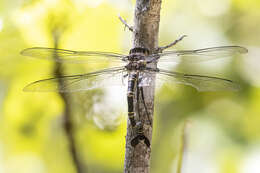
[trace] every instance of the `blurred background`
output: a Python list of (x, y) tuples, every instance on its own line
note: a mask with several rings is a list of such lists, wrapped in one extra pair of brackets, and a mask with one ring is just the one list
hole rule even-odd
[[(125, 0), (0, 0), (0, 173), (75, 173), (76, 169), (70, 151), (70, 142), (63, 126), (66, 112), (69, 107), (77, 156), (85, 172), (92, 173), (118, 173), (123, 171), (126, 125), (126, 93), (124, 87), (102, 88), (85, 92), (74, 93), (65, 96), (58, 93), (30, 93), (21, 91), (30, 82), (54, 76), (58, 65), (53, 62), (20, 56), (20, 51), (26, 48), (35, 46), (48, 47), (57, 47), (66, 49), (77, 50), (107, 51), (127, 54), (132, 47), (132, 34), (122, 24), (118, 19), (118, 13), (132, 25), (135, 1)], [(162, 0), (162, 4), (159, 40), (161, 46), (166, 45), (184, 34), (189, 35), (174, 48), (179, 49), (194, 49), (208, 47), (230, 45), (239, 45), (249, 48), (249, 53), (244, 56), (238, 56), (199, 63), (187, 64), (183, 62), (176, 64), (167, 64), (167, 68), (175, 71), (196, 74), (201, 74), (226, 78), (239, 82), (242, 89), (237, 92), (198, 92), (192, 87), (181, 85), (158, 85), (155, 100), (155, 111), (152, 148), (151, 173), (176, 173), (179, 157), (183, 156), (182, 173), (259, 173), (260, 169), (260, 58), (260, 0)], [(74, 74), (90, 72), (117, 65), (107, 62), (101, 64), (66, 64), (59, 67), (63, 74)], [(182, 130), (186, 121), (185, 131), (184, 140)]]

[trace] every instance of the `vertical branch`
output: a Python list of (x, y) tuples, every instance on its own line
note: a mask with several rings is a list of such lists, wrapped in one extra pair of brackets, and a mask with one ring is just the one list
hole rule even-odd
[(190, 122), (188, 121), (190, 120), (186, 120), (183, 125), (182, 132), (181, 141), (180, 150), (180, 154), (177, 165), (177, 173), (182, 173), (183, 165), (183, 158), (185, 153), (187, 149), (187, 144), (188, 128)]
[[(64, 102), (65, 105), (63, 126), (65, 133), (67, 137), (69, 150), (71, 157), (77, 173), (86, 173), (86, 171), (83, 171), (83, 169), (81, 165), (79, 157), (76, 150), (76, 142), (75, 142), (73, 122), (71, 106), (70, 99), (71, 101), (70, 95), (66, 93), (59, 93)], [(60, 63), (55, 63), (55, 68), (54, 73), (56, 77), (62, 76), (63, 74), (62, 67)], [(55, 33), (55, 29), (52, 33), (53, 38), (54, 42), (54, 48), (58, 48), (59, 42), (59, 36), (60, 34), (56, 32)], [(62, 86), (64, 83), (65, 82), (60, 79), (59, 82), (59, 86)], [(54, 56), (53, 59), (57, 59), (59, 58), (57, 54), (52, 55)]]
[[(160, 17), (161, 0), (137, 0), (136, 2), (134, 22), (133, 31), (133, 47), (139, 47), (148, 48), (151, 52), (155, 52), (158, 46), (158, 37)], [(133, 137), (137, 135), (132, 131), (130, 123), (128, 120), (127, 125), (126, 147), (125, 158), (124, 173), (149, 173), (150, 169), (150, 163), (151, 149), (146, 146), (143, 142), (139, 143), (135, 148), (131, 146), (130, 142)], [(154, 105), (155, 80), (153, 80), (154, 84), (148, 87), (143, 87), (144, 101), (145, 105), (146, 103), (147, 110), (141, 100), (135, 100), (135, 108), (140, 108), (137, 110), (135, 110), (135, 114), (139, 116), (139, 120), (144, 123), (144, 132), (146, 137), (151, 141), (152, 139), (152, 124), (149, 123), (146, 112), (148, 112), (150, 117), (151, 123), (153, 119)], [(152, 67), (156, 67), (156, 64), (148, 64)], [(152, 77), (155, 79), (155, 76)]]

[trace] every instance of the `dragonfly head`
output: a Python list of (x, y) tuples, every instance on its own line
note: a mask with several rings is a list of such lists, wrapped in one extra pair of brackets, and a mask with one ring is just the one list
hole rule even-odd
[(130, 55), (137, 54), (145, 56), (148, 56), (150, 52), (149, 49), (141, 47), (136, 47), (132, 49), (131, 49), (129, 53)]

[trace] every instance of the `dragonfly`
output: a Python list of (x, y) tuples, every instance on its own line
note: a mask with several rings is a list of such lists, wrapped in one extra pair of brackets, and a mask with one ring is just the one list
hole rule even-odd
[[(90, 63), (88, 62), (103, 63), (104, 61), (115, 62), (122, 62), (126, 64), (123, 66), (109, 68), (89, 73), (72, 75), (68, 75), (40, 80), (31, 83), (24, 88), (24, 91), (35, 92), (47, 92), (51, 91), (58, 92), (72, 92), (88, 90), (108, 85), (118, 84), (122, 84), (122, 79), (128, 78), (127, 93), (128, 113), (128, 117), (130, 121), (130, 125), (137, 131), (137, 135), (131, 140), (131, 144), (134, 148), (141, 140), (150, 148), (150, 141), (144, 134), (142, 122), (136, 120), (137, 118), (134, 111), (134, 99), (136, 96), (136, 88), (144, 89), (142, 87), (153, 85), (154, 77), (168, 83), (178, 83), (191, 86), (195, 88), (199, 91), (211, 91), (234, 90), (239, 90), (239, 85), (235, 82), (228, 79), (202, 75), (181, 73), (167, 70), (151, 66), (154, 62), (156, 64), (162, 62), (177, 62), (181, 60), (192, 63), (193, 62), (198, 62), (228, 57), (236, 55), (243, 54), (249, 52), (246, 48), (239, 46), (221, 46), (219, 47), (213, 47), (191, 50), (180, 50), (158, 51), (155, 53), (150, 53), (149, 49), (141, 47), (136, 47), (130, 50), (129, 54), (126, 55), (112, 52), (92, 51), (78, 51), (54, 48), (34, 47), (25, 49), (20, 53), (23, 55), (43, 59), (49, 59), (57, 61), (61, 63)], [(53, 59), (55, 54), (58, 58)]]

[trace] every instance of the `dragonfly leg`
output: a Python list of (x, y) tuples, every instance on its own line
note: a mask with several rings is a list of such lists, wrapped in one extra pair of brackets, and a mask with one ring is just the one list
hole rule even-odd
[(145, 101), (144, 96), (143, 87), (139, 87), (140, 89), (142, 102), (143, 102), (146, 114), (147, 118), (149, 122), (149, 125), (152, 126), (152, 124), (148, 111)]
[[(129, 74), (124, 74), (122, 78), (122, 84), (125, 85), (124, 80), (128, 75)], [(122, 73), (123, 75), (123, 72)]]

